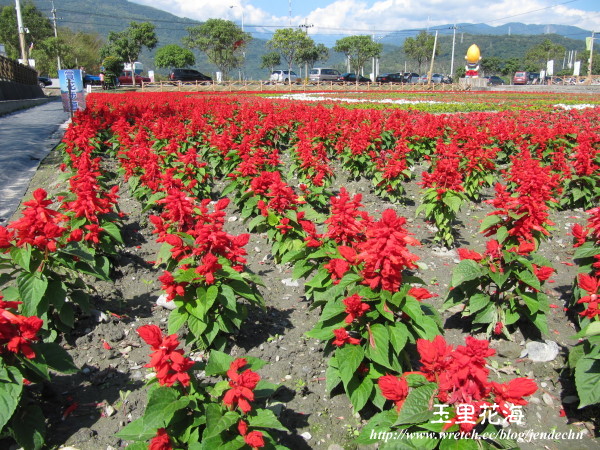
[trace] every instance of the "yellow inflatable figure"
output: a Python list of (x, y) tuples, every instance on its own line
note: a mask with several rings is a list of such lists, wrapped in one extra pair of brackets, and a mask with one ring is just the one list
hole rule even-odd
[(479, 63), (481, 59), (480, 49), (476, 44), (472, 44), (469, 48), (465, 57), (467, 64), (465, 68), (467, 73), (464, 75), (468, 78), (477, 78), (479, 70)]

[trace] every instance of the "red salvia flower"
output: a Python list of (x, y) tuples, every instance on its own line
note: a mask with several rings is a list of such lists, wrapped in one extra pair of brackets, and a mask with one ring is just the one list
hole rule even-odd
[(344, 321), (347, 323), (351, 323), (357, 318), (361, 317), (364, 313), (370, 309), (370, 306), (366, 303), (362, 302), (362, 297), (357, 294), (355, 294), (349, 297), (348, 297), (343, 300), (344, 305), (346, 306), (345, 311), (348, 314)]
[(229, 384), (231, 388), (225, 394), (222, 402), (233, 410), (236, 406), (244, 413), (250, 412), (252, 408), (250, 402), (254, 401), (254, 390), (260, 380), (260, 376), (255, 372), (249, 369), (239, 373), (240, 369), (247, 365), (247, 360), (243, 358), (238, 358), (232, 362), (227, 373), (230, 380)]
[(405, 400), (408, 395), (409, 386), (404, 376), (399, 378), (392, 375), (384, 375), (378, 379), (378, 384), (382, 393), (385, 398), (394, 402), (399, 413)]
[(333, 331), (335, 338), (332, 344), (340, 347), (347, 343), (352, 345), (356, 345), (360, 344), (360, 340), (352, 337), (348, 334), (347, 330), (343, 328), (340, 328)]
[(468, 249), (462, 248), (458, 248), (457, 250), (460, 260), (473, 260), (477, 262), (483, 260), (484, 256), (477, 252)]
[(415, 298), (416, 300), (421, 301), (430, 298), (437, 297), (438, 295), (430, 292), (426, 289), (421, 287), (411, 287), (407, 293), (409, 295)]
[(253, 431), (248, 434), (248, 424), (243, 420), (238, 421), (238, 431), (243, 438), (245, 443), (253, 449), (261, 448), (265, 446), (263, 434), (259, 431)]
[(151, 355), (151, 361), (144, 367), (151, 367), (155, 369), (157, 378), (161, 385), (171, 386), (179, 381), (183, 386), (189, 385), (190, 379), (188, 372), (194, 364), (192, 360), (183, 356), (183, 349), (176, 349), (179, 345), (176, 334), (174, 334), (164, 337), (159, 327), (155, 325), (145, 325), (138, 328), (137, 331), (140, 336), (154, 351)]
[(172, 447), (170, 438), (166, 432), (165, 428), (159, 428), (155, 437), (152, 438), (147, 449), (152, 450), (170, 450), (174, 447)]

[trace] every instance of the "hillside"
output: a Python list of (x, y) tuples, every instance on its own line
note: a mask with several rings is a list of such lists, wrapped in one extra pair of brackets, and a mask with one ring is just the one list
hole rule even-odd
[[(90, 33), (96, 33), (102, 37), (106, 37), (110, 31), (120, 31), (126, 28), (131, 21), (143, 22), (148, 21), (155, 25), (160, 46), (174, 43), (181, 44), (181, 40), (187, 33), (185, 28), (201, 23), (191, 19), (179, 17), (158, 9), (123, 0), (107, 0), (100, 2), (89, 0), (61, 0), (55, 3), (59, 26)], [(560, 25), (528, 25), (520, 23), (512, 23), (495, 27), (484, 24), (472, 24), (462, 23), (457, 25), (455, 52), (455, 67), (462, 66), (467, 48), (474, 43), (479, 46), (484, 57), (521, 58), (529, 48), (547, 39), (562, 45), (569, 50), (576, 50), (580, 51), (584, 49), (584, 39), (588, 33), (580, 28)], [(402, 41), (416, 32), (396, 32), (381, 39), (385, 50), (380, 60), (380, 72), (408, 70), (422, 72), (426, 67), (419, 68), (407, 60), (402, 48)], [(246, 50), (246, 63), (244, 67), (245, 77), (251, 79), (266, 79), (268, 71), (260, 68), (261, 55), (267, 52), (266, 40), (254, 38)], [(438, 43), (441, 50), (433, 70), (441, 72), (449, 72), (452, 47), (452, 32), (449, 25), (437, 27), (440, 31)], [(334, 67), (346, 72), (344, 55), (330, 51), (329, 61), (318, 64)], [(196, 52), (196, 68), (209, 74), (216, 72), (216, 67), (209, 63), (203, 54)], [(46, 0), (33, 0), (33, 4), (51, 18), (51, 3)], [(153, 68), (153, 52), (145, 51), (140, 58), (147, 68)], [(14, 4), (13, 0), (0, 0), (0, 7)], [(371, 72), (371, 63), (364, 68), (366, 73)], [(167, 70), (158, 69), (157, 73), (165, 74)]]

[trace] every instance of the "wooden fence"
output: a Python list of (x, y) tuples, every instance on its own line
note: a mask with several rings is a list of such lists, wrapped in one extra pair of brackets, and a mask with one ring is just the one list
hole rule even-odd
[[(158, 81), (142, 84), (142, 91), (155, 92), (171, 92), (175, 91), (192, 92), (225, 92), (248, 91), (266, 92), (271, 91), (307, 92), (326, 91), (388, 91), (424, 91), (428, 90), (443, 91), (460, 91), (476, 89), (490, 89), (494, 90), (494, 86), (478, 86), (482, 83), (426, 84), (376, 83), (378, 82), (359, 83), (317, 82), (306, 82), (286, 84), (263, 81), (184, 82)], [(567, 77), (563, 78), (553, 77), (543, 84), (536, 85), (540, 87), (561, 85), (566, 86), (585, 86), (590, 85), (595, 86), (600, 85), (600, 76), (595, 75), (590, 80), (586, 77)], [(524, 86), (503, 85), (503, 89), (523, 90)], [(483, 78), (475, 80), (481, 82)]]
[(213, 82), (186, 82), (158, 81), (157, 82), (143, 83), (142, 90), (156, 92), (183, 91), (187, 92), (202, 91), (228, 92), (245, 91), (288, 91), (292, 92), (335, 91), (364, 91), (375, 90), (380, 91), (385, 90), (396, 91), (400, 90), (407, 91), (421, 91), (425, 90), (450, 91), (465, 90), (456, 84), (410, 84), (388, 83), (350, 83), (328, 82), (307, 82), (286, 84), (280, 83), (273, 83), (266, 81), (235, 81)]
[(10, 81), (27, 85), (38, 85), (37, 76), (37, 72), (32, 68), (19, 63), (15, 60), (0, 56), (0, 80), (5, 81)]

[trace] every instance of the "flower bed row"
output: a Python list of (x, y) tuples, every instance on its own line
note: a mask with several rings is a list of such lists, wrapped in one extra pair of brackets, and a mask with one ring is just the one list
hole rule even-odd
[[(139, 331), (155, 352), (150, 364), (157, 374), (145, 416), (122, 430), (122, 438), (179, 446), (199, 441), (259, 447), (272, 438), (267, 428), (283, 429), (268, 410), (248, 406), (258, 382), (252, 371), (237, 372), (248, 363), (220, 353), (246, 318), (245, 301), (265, 306), (259, 290), (260, 280), (244, 268), (248, 234), (234, 236), (224, 231), (225, 211), (231, 197), (251, 231), (266, 232), (276, 262), (294, 264), (294, 276), (306, 278), (306, 297), (322, 310), (320, 319), (308, 336), (328, 342), (327, 389), (341, 385), (357, 412), (369, 405), (382, 410), (363, 431), (360, 442), (374, 441), (370, 431), (378, 427), (439, 432), (447, 429), (470, 433), (477, 426), (486, 431), (517, 420), (518, 409), (537, 388), (531, 380), (518, 378), (503, 384), (489, 381), (485, 358), (494, 355), (487, 342), (468, 337), (465, 346), (449, 347), (443, 339), (440, 315), (424, 301), (432, 296), (416, 273), (419, 260), (407, 247), (421, 244), (405, 229), (406, 220), (390, 208), (377, 219), (362, 211), (361, 198), (342, 189), (335, 195), (331, 192), (338, 165), (352, 176), (371, 178), (376, 194), (396, 202), (405, 202), (403, 184), (422, 166), (422, 211), (437, 228), (436, 239), (446, 246), (454, 245), (453, 217), (466, 201), (479, 201), (481, 189), (496, 183), (495, 211), (482, 222), (482, 231), (489, 239), (485, 254), (459, 248), (462, 261), (456, 268), (446, 303), (467, 302), (466, 314), (489, 335), (509, 335), (518, 320), (528, 320), (544, 333), (548, 302), (541, 288), (554, 270), (536, 251), (551, 231), (549, 208), (592, 208), (599, 198), (599, 109), (581, 112), (475, 114), (446, 116), (405, 112), (364, 111), (280, 101), (234, 100), (223, 96), (129, 95), (89, 97), (90, 108), (78, 116), (65, 138), (65, 168), (72, 169), (71, 190), (76, 199), (62, 202), (74, 211), (75, 226), (59, 231), (43, 226), (44, 264), (51, 252), (69, 251), (76, 263), (89, 262), (88, 273), (102, 273), (109, 244), (119, 244), (118, 228), (99, 218), (111, 213), (116, 193), (96, 194), (100, 157), (115, 157), (133, 195), (149, 210), (157, 241), (164, 244), (155, 264), (165, 270), (160, 279), (168, 299), (177, 305), (170, 315), (167, 338), (156, 328)], [(597, 323), (597, 306), (598, 212), (594, 208), (586, 231), (573, 231), (591, 239), (578, 256), (592, 260), (579, 283), (585, 319)], [(584, 322), (582, 335), (590, 340), (574, 358), (586, 394), (597, 399), (597, 389), (584, 373), (596, 376), (596, 327)], [(19, 239), (18, 226), (9, 225), (0, 244), (9, 263), (16, 267), (39, 242)], [(20, 296), (30, 317), (35, 304), (52, 305), (36, 280), (32, 288), (23, 281), (8, 301)], [(207, 363), (194, 364), (184, 357), (174, 333), (182, 331), (188, 344), (212, 351)], [(65, 219), (57, 212), (48, 212), (49, 201), (40, 193), (37, 201), (47, 222), (58, 228)], [(196, 384), (193, 372), (204, 369), (207, 376), (227, 373), (230, 382)], [(421, 362), (414, 368), (411, 344), (416, 344)], [(431, 419), (438, 414), (445, 419), (431, 426)], [(431, 448), (444, 442), (434, 439), (426, 444)], [(220, 191), (214, 186), (225, 181), (226, 187)], [(166, 407), (171, 413), (156, 417)], [(396, 409), (386, 410), (389, 399)]]

